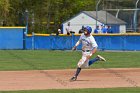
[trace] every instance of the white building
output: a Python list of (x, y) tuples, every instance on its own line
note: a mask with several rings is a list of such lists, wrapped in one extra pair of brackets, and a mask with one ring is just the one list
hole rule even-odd
[[(122, 20), (117, 18), (111, 14), (105, 11), (97, 11), (99, 12), (93, 11), (84, 11), (82, 12), (81, 12), (75, 16), (68, 20), (62, 23), (63, 27), (63, 34), (66, 34), (66, 27), (68, 22), (70, 22), (70, 24), (72, 31), (73, 31), (77, 34), (82, 27), (83, 26), (87, 26), (87, 25), (92, 27), (93, 31), (92, 29), (92, 34), (93, 32), (96, 27), (96, 25), (102, 25), (102, 24), (106, 25), (110, 25), (112, 27), (113, 33), (125, 33), (126, 31), (126, 22), (122, 21)], [(97, 18), (96, 16), (97, 14)]]

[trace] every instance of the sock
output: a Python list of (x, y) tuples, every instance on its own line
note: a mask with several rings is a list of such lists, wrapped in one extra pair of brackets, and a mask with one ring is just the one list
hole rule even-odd
[(89, 61), (89, 66), (95, 62), (99, 60), (100, 59), (96, 57), (96, 58), (93, 59)]
[(76, 78), (79, 74), (81, 70), (82, 69), (78, 67), (76, 72), (75, 76)]

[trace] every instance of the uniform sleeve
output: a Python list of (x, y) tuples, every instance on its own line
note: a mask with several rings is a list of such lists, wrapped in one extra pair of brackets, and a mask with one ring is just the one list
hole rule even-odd
[(96, 47), (97, 49), (98, 46), (96, 42), (94, 37), (92, 35), (91, 40), (91, 44), (94, 49)]
[(80, 43), (81, 42), (83, 37), (84, 37), (84, 34), (82, 33), (79, 39)]
[(76, 46), (77, 46), (81, 43), (82, 39), (82, 34), (79, 39), (75, 45)]

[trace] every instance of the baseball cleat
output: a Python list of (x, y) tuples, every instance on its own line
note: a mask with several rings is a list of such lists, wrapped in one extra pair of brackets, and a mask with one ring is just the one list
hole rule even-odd
[(105, 61), (107, 60), (103, 57), (99, 55), (96, 56), (99, 58), (99, 61)]
[(75, 76), (71, 78), (70, 81), (70, 82), (75, 81), (77, 80), (77, 76), (76, 78)]

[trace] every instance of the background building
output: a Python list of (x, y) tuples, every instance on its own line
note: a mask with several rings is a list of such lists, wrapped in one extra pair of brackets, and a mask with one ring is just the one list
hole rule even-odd
[(63, 27), (63, 34), (66, 34), (66, 27), (68, 22), (72, 23), (71, 24), (72, 31), (75, 31), (73, 32), (78, 33), (79, 31), (82, 27), (83, 26), (87, 26), (87, 25), (92, 27), (93, 31), (95, 29), (97, 25), (102, 25), (102, 24), (106, 25), (110, 25), (112, 27), (113, 33), (126, 33), (126, 22), (125, 22), (122, 20), (117, 18), (111, 14), (105, 11), (97, 11), (99, 12), (93, 11), (84, 11), (82, 12), (81, 12), (75, 16), (66, 21), (62, 23)]

